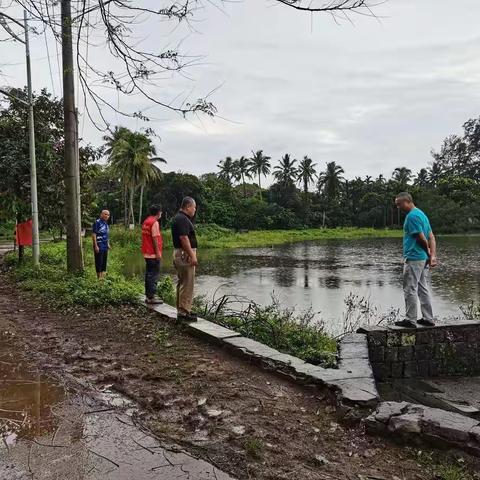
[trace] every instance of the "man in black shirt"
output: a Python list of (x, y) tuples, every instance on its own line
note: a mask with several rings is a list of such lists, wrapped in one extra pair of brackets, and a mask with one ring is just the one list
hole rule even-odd
[(178, 279), (177, 288), (177, 318), (182, 321), (196, 321), (197, 317), (192, 311), (192, 305), (194, 288), (195, 268), (198, 264), (197, 255), (197, 241), (194, 226), (192, 220), (196, 212), (196, 203), (194, 199), (190, 197), (185, 197), (182, 202), (181, 209), (172, 220), (172, 236), (174, 248), (174, 265), (177, 272)]

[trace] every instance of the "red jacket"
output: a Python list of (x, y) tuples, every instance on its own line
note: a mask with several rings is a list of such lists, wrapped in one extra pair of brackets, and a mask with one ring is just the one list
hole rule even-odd
[(155, 253), (154, 242), (157, 242), (158, 248), (160, 255), (162, 255), (163, 245), (163, 241), (158, 220), (155, 216), (149, 216), (144, 220), (142, 227), (142, 246), (141, 250), (145, 258), (155, 258)]

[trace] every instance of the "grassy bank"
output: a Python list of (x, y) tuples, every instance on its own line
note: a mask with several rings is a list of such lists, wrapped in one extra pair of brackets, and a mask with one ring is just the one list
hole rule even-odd
[[(209, 249), (226, 248), (237, 248), (260, 247), (305, 241), (341, 239), (350, 240), (368, 238), (397, 238), (402, 236), (402, 230), (396, 230), (365, 228), (310, 229), (294, 230), (262, 230), (239, 233), (216, 225), (197, 225), (197, 235), (201, 248)], [(112, 244), (127, 247), (138, 248), (141, 236), (140, 229), (126, 230), (122, 227), (114, 227), (111, 231)], [(170, 229), (164, 229), (163, 234), (165, 248), (171, 248), (172, 244)]]

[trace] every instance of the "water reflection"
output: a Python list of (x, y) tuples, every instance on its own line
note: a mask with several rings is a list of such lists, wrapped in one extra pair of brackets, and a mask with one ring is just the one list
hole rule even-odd
[[(368, 298), (383, 311), (403, 307), (401, 244), (401, 239), (366, 239), (362, 240), (335, 240), (299, 243), (274, 247), (249, 249), (201, 251), (200, 257), (201, 265), (198, 271), (198, 292), (210, 296), (220, 287), (221, 292), (242, 295), (260, 303), (268, 303), (273, 292), (285, 305), (322, 311), (322, 318), (332, 325), (338, 324), (344, 309), (343, 301), (350, 292)], [(441, 265), (432, 273), (432, 287), (436, 312), (439, 316), (459, 315), (459, 306), (480, 299), (480, 266), (479, 257), (480, 237), (476, 236), (439, 237), (439, 254)], [(139, 256), (128, 261), (127, 270), (131, 275), (143, 272), (143, 259)], [(164, 271), (172, 272), (170, 258), (166, 256), (164, 262)]]

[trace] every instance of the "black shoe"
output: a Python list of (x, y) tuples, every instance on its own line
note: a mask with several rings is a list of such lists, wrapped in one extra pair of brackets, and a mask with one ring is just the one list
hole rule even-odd
[(198, 319), (196, 314), (192, 313), (177, 313), (177, 321), (187, 323), (196, 322)]
[(432, 320), (427, 320), (422, 318), (417, 321), (418, 324), (422, 326), (427, 326), (431, 327), (435, 326), (435, 322)]
[(395, 322), (395, 325), (400, 327), (409, 328), (417, 328), (417, 324), (413, 321), (411, 320), (406, 319), (399, 321)]

